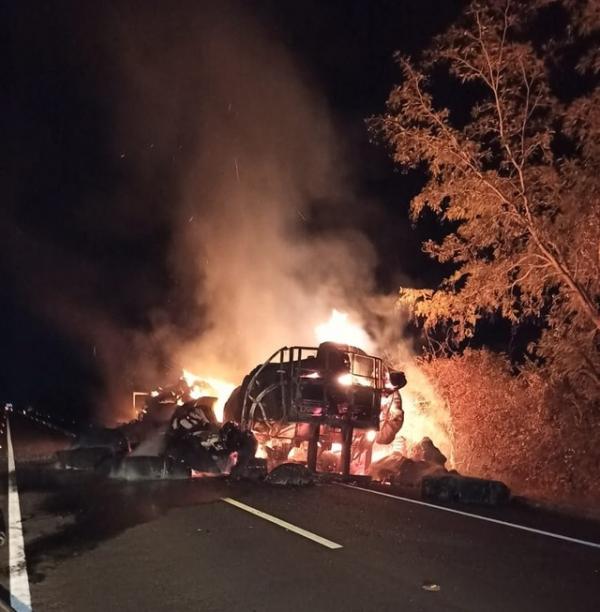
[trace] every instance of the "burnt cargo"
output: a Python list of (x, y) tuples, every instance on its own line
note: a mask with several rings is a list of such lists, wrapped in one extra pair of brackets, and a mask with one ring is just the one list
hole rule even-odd
[(495, 506), (507, 503), (510, 498), (510, 490), (505, 484), (499, 481), (463, 476), (456, 474), (426, 475), (422, 480), (421, 491), (423, 499), (430, 501), (443, 502), (458, 502), (468, 504), (475, 504)]

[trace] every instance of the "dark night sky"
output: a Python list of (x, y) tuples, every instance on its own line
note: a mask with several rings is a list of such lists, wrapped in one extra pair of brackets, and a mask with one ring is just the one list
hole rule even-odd
[[(119, 146), (143, 162), (145, 153), (135, 151), (135, 142), (118, 141), (113, 122), (125, 84), (116, 64), (114, 26), (125, 15), (134, 24), (137, 11), (148, 14), (171, 35), (197, 10), (198, 2), (56, 2), (16, 2), (7, 7), (8, 49), (3, 58), (6, 84), (2, 101), (4, 126), (3, 202), (0, 222), (5, 226), (2, 259), (3, 293), (0, 326), (0, 400), (44, 402), (53, 406), (71, 405), (103, 388), (103, 378), (96, 368), (94, 347), (80, 336), (67, 335), (56, 321), (64, 315), (48, 316), (45, 292), (49, 286), (69, 282), (70, 298), (92, 305), (107, 320), (130, 329), (144, 329), (147, 311), (157, 306), (171, 309), (174, 322), (188, 299), (185, 284), (174, 280), (168, 269), (166, 249), (172, 239), (159, 202), (169, 198), (177, 187), (174, 156), (158, 151), (147, 173), (131, 172), (118, 153)], [(325, 99), (352, 158), (357, 197), (376, 203), (357, 216), (360, 227), (372, 240), (378, 253), (377, 283), (382, 291), (391, 292), (408, 277), (421, 285), (434, 282), (439, 273), (419, 252), (420, 231), (412, 231), (407, 220), (407, 203), (419, 185), (419, 177), (396, 173), (383, 148), (370, 144), (363, 119), (382, 110), (389, 90), (399, 76), (392, 58), (393, 52), (415, 53), (457, 16), (461, 2), (446, 0), (350, 0), (250, 1), (241, 3), (269, 37), (284, 44), (304, 76)], [(65, 279), (60, 258), (69, 255), (69, 278)], [(93, 276), (91, 285), (78, 287), (78, 279)], [(147, 53), (156, 52), (150, 41)]]

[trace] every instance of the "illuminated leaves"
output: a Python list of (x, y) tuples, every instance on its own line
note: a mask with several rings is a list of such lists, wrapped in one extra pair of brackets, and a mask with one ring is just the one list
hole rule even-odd
[[(531, 23), (549, 3), (543, 0), (525, 3), (497, 0), (471, 3), (460, 22), (435, 40), (419, 62), (397, 57), (404, 79), (390, 94), (386, 114), (371, 120), (371, 128), (391, 146), (394, 161), (404, 168), (427, 168), (428, 182), (410, 204), (411, 217), (416, 221), (426, 208), (452, 228), (441, 242), (426, 241), (422, 248), (439, 262), (455, 264), (455, 271), (436, 291), (409, 296), (404, 289), (400, 299), (405, 305), (411, 296), (413, 313), (427, 327), (448, 326), (457, 342), (472, 335), (480, 318), (498, 313), (516, 324), (532, 318), (544, 323), (545, 332), (535, 347), (535, 355), (546, 362), (551, 376), (571, 375), (581, 394), (591, 397), (600, 393), (600, 105), (598, 84), (566, 103), (552, 90), (552, 75), (564, 47), (576, 48), (581, 55), (579, 66), (589, 74), (595, 71), (594, 37), (599, 33), (600, 20), (592, 2), (563, 2), (566, 16), (571, 17), (567, 38), (542, 44), (532, 34)], [(432, 74), (444, 65), (460, 87), (463, 83), (481, 92), (466, 125), (454, 125), (451, 111), (436, 104), (436, 86)]]

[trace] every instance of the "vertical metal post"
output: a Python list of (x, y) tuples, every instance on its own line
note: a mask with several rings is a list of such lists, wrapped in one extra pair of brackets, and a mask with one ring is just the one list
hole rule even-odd
[(318, 444), (320, 436), (320, 423), (311, 423), (309, 426), (309, 439), (307, 457), (307, 468), (314, 472), (316, 471), (318, 448)]
[(366, 474), (372, 462), (372, 460), (373, 444), (369, 442), (367, 448), (365, 452), (364, 461), (364, 470)]
[(349, 477), (350, 473), (351, 451), (353, 432), (353, 426), (349, 424), (344, 424), (341, 429), (342, 437), (341, 462), (342, 477), (345, 478)]
[(136, 400), (138, 396), (147, 396), (151, 394), (147, 392), (136, 392), (134, 391), (132, 395), (132, 403), (133, 411), (136, 415), (137, 416), (139, 412), (136, 405)]

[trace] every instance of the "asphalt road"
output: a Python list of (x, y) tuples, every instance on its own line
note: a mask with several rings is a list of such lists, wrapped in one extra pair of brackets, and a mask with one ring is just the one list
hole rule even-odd
[[(600, 611), (600, 550), (583, 542), (600, 543), (600, 525), (511, 506), (499, 510), (460, 508), (459, 510), (583, 540), (572, 542), (367, 491), (331, 484), (291, 490), (216, 479), (128, 484), (77, 475), (61, 475), (24, 460), (39, 444), (15, 425), (13, 433), (27, 572), (33, 611), (160, 611), (164, 610), (225, 611), (382, 611), (386, 610), (485, 611)], [(2, 595), (6, 601), (9, 587), (8, 545), (0, 549)], [(291, 531), (255, 512), (262, 512), (309, 532), (309, 536)], [(7, 477), (3, 477), (0, 504), (7, 515)], [(46, 442), (46, 452), (61, 443), (58, 438)], [(247, 509), (227, 502), (224, 498), (243, 504)]]

